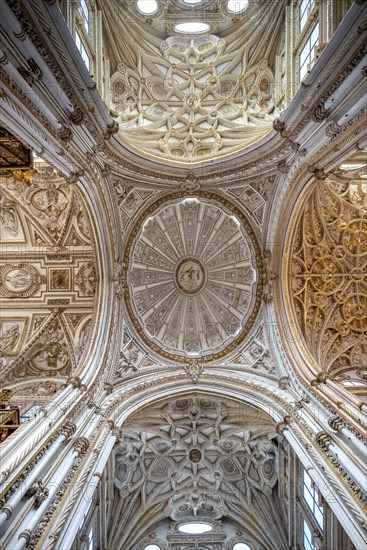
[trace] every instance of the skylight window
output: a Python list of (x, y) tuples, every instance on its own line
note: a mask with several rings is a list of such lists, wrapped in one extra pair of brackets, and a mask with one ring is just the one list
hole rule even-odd
[(316, 51), (316, 47), (319, 42), (319, 24), (317, 23), (314, 27), (309, 36), (299, 56), (299, 80), (302, 81), (310, 70), (313, 63), (315, 59)]
[(156, 0), (138, 0), (137, 3), (138, 10), (143, 14), (146, 15), (150, 15), (156, 12), (158, 8), (158, 4)]
[(185, 22), (187, 23), (182, 23), (178, 24), (175, 26), (175, 30), (180, 33), (195, 34), (200, 33), (207, 32), (210, 28), (208, 24), (200, 22)]
[(323, 508), (319, 506), (318, 501), (318, 493), (315, 487), (315, 485), (311, 478), (305, 470), (303, 473), (303, 495), (312, 513), (320, 527), (323, 531)]
[(184, 0), (184, 3), (189, 4), (198, 4), (202, 3), (202, 0)]
[(209, 532), (212, 530), (212, 526), (209, 524), (197, 522), (195, 523), (189, 523), (183, 524), (177, 529), (182, 532), (188, 534), (201, 534)]
[(340, 165), (340, 169), (347, 171), (350, 170), (354, 170), (363, 168), (365, 165), (366, 164), (358, 163), (345, 163)]
[(234, 13), (239, 13), (245, 10), (248, 4), (248, 0), (229, 0), (227, 4), (227, 8), (229, 12)]
[(341, 383), (346, 387), (361, 387), (366, 386), (366, 382), (355, 380), (346, 380)]
[(143, 549), (145, 550), (161, 550), (159, 546), (155, 544), (150, 544)]
[(234, 550), (251, 550), (250, 546), (242, 542), (237, 542), (239, 543), (234, 544), (233, 549)]

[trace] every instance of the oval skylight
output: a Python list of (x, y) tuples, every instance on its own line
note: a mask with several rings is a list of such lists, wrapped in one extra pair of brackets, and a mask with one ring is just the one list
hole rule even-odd
[(181, 532), (188, 534), (201, 534), (209, 532), (212, 530), (212, 526), (210, 524), (195, 522), (197, 523), (188, 523), (180, 525), (178, 529)]
[(202, 33), (208, 31), (210, 27), (209, 26), (208, 24), (200, 22), (185, 22), (187, 23), (182, 23), (178, 24), (175, 26), (175, 30), (180, 33), (194, 34), (198, 33)]
[(143, 549), (145, 550), (161, 550), (159, 546), (155, 544), (150, 544)]
[(227, 9), (232, 13), (239, 13), (245, 10), (248, 4), (248, 0), (228, 0), (227, 5)]
[(204, 0), (184, 0), (184, 3), (189, 4), (199, 4)]
[(251, 550), (250, 546), (242, 542), (237, 542), (239, 543), (234, 544), (233, 549), (234, 550)]
[(150, 15), (156, 12), (158, 7), (158, 4), (156, 0), (138, 0), (137, 3), (138, 10), (143, 14), (146, 15)]
[(367, 385), (366, 382), (362, 381), (354, 380), (345, 380), (347, 381), (343, 381), (342, 384), (347, 387), (362, 387)]
[(359, 163), (354, 163), (350, 162), (352, 163), (347, 163), (341, 164), (339, 168), (345, 171), (352, 170), (354, 170), (362, 168), (366, 165), (365, 164)]

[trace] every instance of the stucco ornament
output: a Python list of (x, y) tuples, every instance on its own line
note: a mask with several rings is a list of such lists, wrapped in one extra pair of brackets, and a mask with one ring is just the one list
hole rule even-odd
[(153, 45), (156, 38), (146, 33), (144, 42), (129, 27), (129, 32), (124, 33), (123, 41), (128, 49), (133, 48), (136, 65), (125, 66), (123, 71), (117, 70), (111, 77), (111, 106), (116, 113), (121, 135), (128, 144), (144, 153), (170, 161), (190, 163), (221, 157), (250, 146), (271, 131), (274, 118), (279, 114), (273, 102), (274, 75), (265, 58), (256, 63), (249, 63), (249, 51), (247, 42), (224, 39), (214, 35), (197, 37), (173, 36), (168, 38), (158, 46)]
[(289, 286), (298, 328), (320, 370), (320, 376), (331, 377), (349, 389), (361, 395), (366, 394), (367, 314), (367, 286), (366, 282), (367, 256), (367, 185), (360, 175), (361, 170), (347, 171), (339, 170), (318, 182), (307, 198), (296, 226), (292, 244), (292, 253), (289, 265)]
[(126, 254), (126, 261), (129, 265), (126, 299), (128, 310), (138, 331), (148, 345), (158, 352), (177, 359), (184, 357), (189, 360), (212, 356), (238, 340), (244, 333), (256, 305), (259, 275), (257, 265), (255, 240), (248, 227), (221, 204), (214, 204), (201, 197), (193, 197), (166, 202), (143, 220), (142, 225)]
[[(258, 491), (266, 495), (271, 495), (278, 478), (278, 446), (275, 428), (268, 417), (249, 406), (242, 408), (230, 401), (214, 399), (204, 395), (196, 394), (167, 402), (149, 409), (149, 416), (144, 410), (133, 416), (122, 429), (122, 436), (114, 448), (113, 459), (114, 483), (119, 492), (121, 513), (128, 519), (128, 514), (135, 514), (135, 519), (131, 518), (131, 522), (136, 528), (148, 518), (157, 513), (176, 521), (205, 520), (212, 522), (236, 512), (239, 505), (248, 506)], [(136, 502), (134, 508), (129, 507), (131, 502)]]

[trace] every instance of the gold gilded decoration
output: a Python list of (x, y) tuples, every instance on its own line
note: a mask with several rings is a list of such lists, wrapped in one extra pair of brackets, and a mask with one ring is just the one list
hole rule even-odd
[(0, 444), (15, 431), (19, 427), (20, 421), (20, 413), (18, 408), (12, 408), (8, 409), (0, 409)]
[(341, 382), (344, 386), (354, 392), (362, 394), (366, 392), (365, 376), (367, 369), (367, 189), (366, 180), (358, 173), (339, 170), (324, 181), (319, 180), (307, 200), (300, 217), (293, 240), (289, 277), (291, 294), (299, 328), (308, 347), (323, 374)]
[(185, 198), (181, 191), (161, 199), (140, 216), (130, 236), (125, 252), (124, 263), (129, 266), (127, 286), (124, 296), (126, 308), (137, 332), (149, 347), (164, 357), (189, 363), (194, 359), (206, 362), (231, 351), (242, 339), (253, 323), (259, 307), (262, 289), (262, 262), (257, 243), (249, 224), (238, 209), (225, 200), (212, 193), (197, 190), (196, 197)]
[(27, 185), (32, 185), (33, 183), (33, 179), (38, 173), (38, 171), (34, 169), (33, 169), (22, 171), (18, 170), (14, 170), (12, 174), (13, 179), (20, 182), (24, 183)]
[(6, 129), (4, 127), (0, 127), (0, 173), (4, 175), (11, 175), (13, 170), (28, 170), (32, 168), (32, 151), (23, 145), (22, 142), (13, 135)]

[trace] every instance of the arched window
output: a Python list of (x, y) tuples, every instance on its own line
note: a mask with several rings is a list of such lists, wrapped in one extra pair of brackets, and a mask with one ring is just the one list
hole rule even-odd
[(144, 546), (144, 550), (161, 550), (159, 546), (155, 544), (150, 544), (145, 547)]

